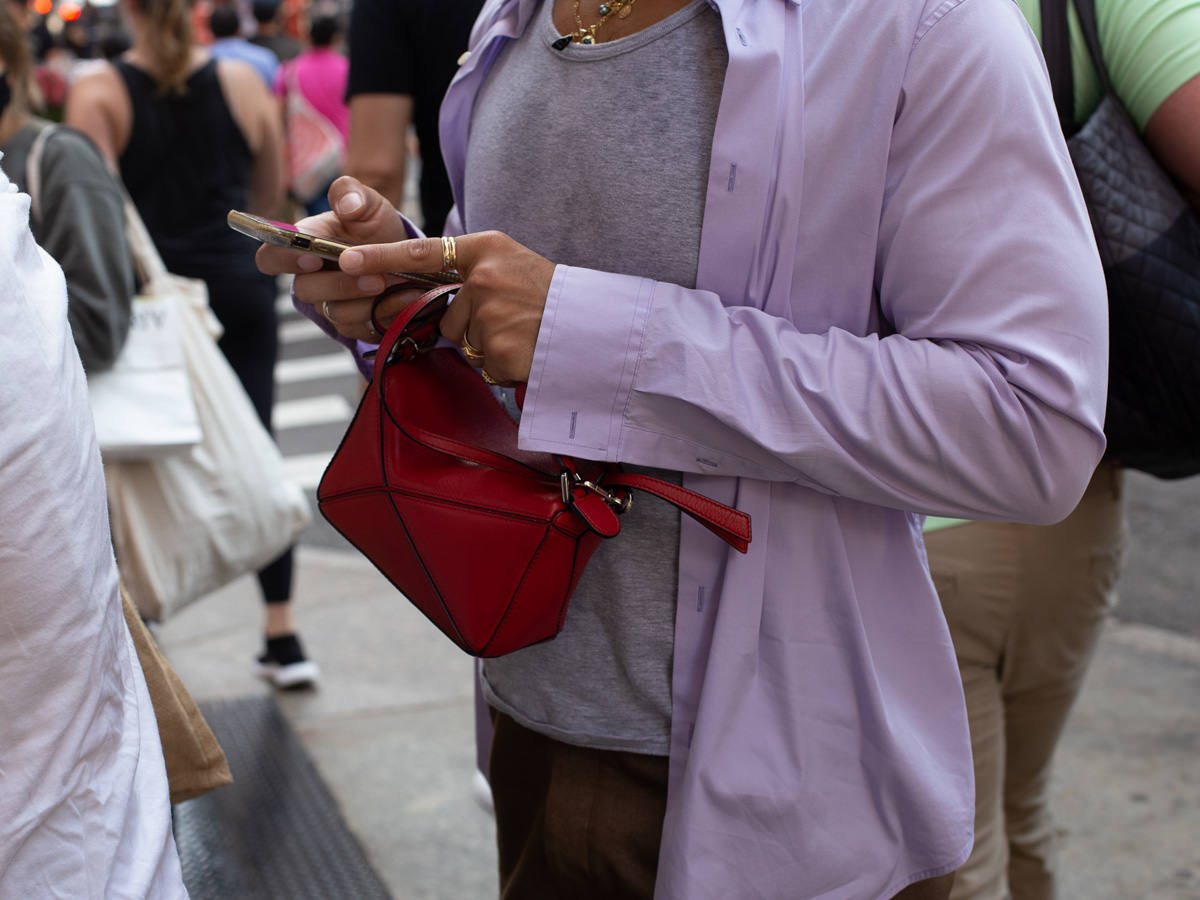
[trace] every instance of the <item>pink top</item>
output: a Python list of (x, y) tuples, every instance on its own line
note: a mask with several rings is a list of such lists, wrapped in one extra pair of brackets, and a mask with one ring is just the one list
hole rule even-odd
[(293, 71), (300, 90), (308, 101), (339, 130), (344, 141), (348, 138), (349, 116), (345, 100), (349, 63), (345, 56), (328, 48), (312, 48), (280, 67), (276, 75), (273, 88), (275, 95), (282, 98), (286, 95), (287, 80)]

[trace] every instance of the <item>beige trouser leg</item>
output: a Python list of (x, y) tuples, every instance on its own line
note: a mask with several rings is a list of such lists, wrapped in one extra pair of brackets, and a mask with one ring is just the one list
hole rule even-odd
[(1053, 824), (1047, 802), (1052, 756), (1111, 606), (1123, 548), (1123, 523), (1120, 472), (1104, 464), (1097, 471), (1077, 508), (1061, 523), (1047, 527), (977, 522), (930, 533), (926, 540), (930, 565), (956, 648), (968, 708), (976, 778), (976, 839), (971, 858), (957, 873), (951, 900), (1050, 900), (1054, 899)]

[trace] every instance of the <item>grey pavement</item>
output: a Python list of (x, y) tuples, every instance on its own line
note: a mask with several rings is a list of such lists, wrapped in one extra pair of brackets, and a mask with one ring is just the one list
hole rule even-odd
[[(381, 879), (399, 900), (461, 900), (496, 896), (494, 825), (471, 791), (474, 762), (472, 661), (457, 650), (354, 551), (300, 547), (296, 583), (296, 611), (308, 652), (324, 669), (318, 690), (277, 694), (279, 705), (317, 767)], [(1065, 900), (1200, 900), (1200, 640), (1150, 626), (1111, 621), (1060, 750), (1053, 790), (1058, 819)], [(264, 695), (268, 690), (249, 674), (249, 663), (259, 647), (260, 610), (256, 583), (248, 576), (177, 614), (158, 631), (165, 652), (197, 700)]]
[[(306, 652), (322, 666), (322, 678), (316, 691), (275, 693), (278, 703), (336, 800), (378, 875), (398, 900), (464, 900), (496, 896), (494, 833), (491, 816), (475, 801), (471, 787), (475, 766), (472, 663), (404, 600), (370, 564), (353, 552), (300, 547), (293, 600)], [(260, 650), (261, 604), (256, 582), (248, 576), (180, 612), (157, 630), (160, 645), (197, 701), (267, 694), (269, 689), (250, 674), (250, 663)]]

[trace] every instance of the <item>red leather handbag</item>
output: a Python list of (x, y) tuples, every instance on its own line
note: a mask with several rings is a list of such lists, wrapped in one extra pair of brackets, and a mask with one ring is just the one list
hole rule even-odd
[(376, 356), (373, 378), (345, 435), (318, 487), (318, 507), (328, 521), (375, 564), (390, 581), (458, 646), (474, 656), (499, 656), (554, 637), (561, 630), (569, 598), (587, 562), (601, 540), (615, 537), (620, 530), (619, 514), (629, 507), (633, 489), (650, 492), (680, 507), (743, 553), (751, 540), (750, 516), (681, 487), (649, 476), (622, 472), (618, 466), (517, 449), (517, 426), (476, 371), (452, 347), (438, 347), (438, 323), (454, 287), (434, 289), (409, 306), (386, 331)]

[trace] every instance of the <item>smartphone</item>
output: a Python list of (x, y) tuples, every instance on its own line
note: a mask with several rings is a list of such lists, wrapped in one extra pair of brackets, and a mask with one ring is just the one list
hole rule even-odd
[[(230, 228), (250, 237), (272, 245), (314, 254), (324, 259), (336, 261), (342, 252), (353, 245), (303, 232), (289, 224), (267, 219), (237, 210), (230, 210), (227, 215), (227, 222)], [(437, 272), (433, 273), (387, 273), (412, 282), (432, 286), (457, 283), (462, 278), (456, 273)]]

